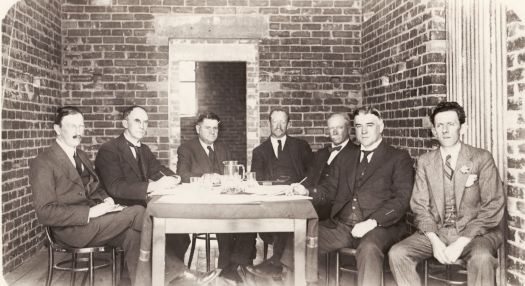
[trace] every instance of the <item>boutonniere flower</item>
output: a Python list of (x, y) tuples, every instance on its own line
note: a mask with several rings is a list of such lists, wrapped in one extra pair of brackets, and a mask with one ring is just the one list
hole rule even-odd
[(464, 174), (468, 174), (470, 172), (471, 168), (470, 166), (463, 166), (460, 168), (460, 172)]

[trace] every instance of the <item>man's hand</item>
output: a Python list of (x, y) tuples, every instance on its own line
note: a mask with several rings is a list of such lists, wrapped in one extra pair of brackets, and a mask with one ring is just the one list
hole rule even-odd
[(298, 183), (292, 183), (291, 185), (292, 189), (292, 193), (289, 195), (299, 195), (308, 196), (309, 194), (309, 192), (302, 184)]
[(445, 253), (445, 250), (447, 247), (441, 240), (434, 232), (428, 232), (430, 233), (426, 233), (426, 235), (429, 239), (432, 245), (433, 252), (433, 256), (442, 264), (448, 264), (448, 259)]
[(447, 263), (454, 263), (459, 257), (462, 253), (465, 247), (469, 244), (472, 239), (467, 237), (459, 237), (458, 239), (447, 247), (446, 248), (444, 252), (447, 259)]
[(155, 191), (158, 191), (171, 188), (176, 186), (180, 181), (180, 177), (176, 178), (171, 176), (164, 176), (159, 179), (159, 180), (155, 181), (151, 181), (148, 185), (147, 192), (148, 194)]
[(377, 227), (377, 221), (373, 219), (368, 219), (368, 220), (358, 223), (354, 226), (351, 232), (352, 236), (356, 238), (360, 238), (364, 236), (367, 233)]
[(112, 197), (106, 197), (108, 198), (104, 199), (104, 203), (106, 203), (114, 205), (114, 201)]

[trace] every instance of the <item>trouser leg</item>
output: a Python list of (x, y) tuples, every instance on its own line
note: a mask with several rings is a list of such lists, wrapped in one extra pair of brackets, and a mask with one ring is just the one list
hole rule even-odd
[(502, 241), (500, 233), (493, 232), (482, 236), (475, 237), (465, 248), (462, 254), (462, 258), (467, 262), (467, 273), (468, 285), (481, 286), (490, 286), (495, 285), (495, 273), (498, 263), (496, 256), (497, 250)]

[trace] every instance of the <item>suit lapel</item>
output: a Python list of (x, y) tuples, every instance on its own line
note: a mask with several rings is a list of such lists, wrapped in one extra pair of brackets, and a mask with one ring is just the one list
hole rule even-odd
[(59, 166), (62, 170), (64, 174), (66, 174), (69, 179), (75, 183), (81, 186), (83, 186), (82, 181), (75, 167), (63, 149), (55, 142), (51, 145), (51, 148), (54, 154), (53, 159), (57, 161), (57, 166)]
[(445, 194), (444, 196), (443, 167), (443, 163), (439, 149), (433, 151), (431, 161), (429, 167), (430, 170), (428, 174), (430, 175), (429, 180), (430, 187), (431, 191), (429, 192), (434, 198), (439, 215), (444, 222), (444, 208), (445, 204), (444, 200)]
[(471, 155), (468, 148), (462, 143), (461, 147), (456, 164), (454, 172), (454, 188), (456, 203), (456, 209), (459, 210), (460, 204), (464, 193), (465, 187), (466, 182), (470, 172), (462, 172), (461, 169), (465, 167), (472, 169), (473, 163), (471, 159)]
[(77, 153), (79, 158), (83, 165), (87, 170), (90, 174), (90, 178), (89, 183), (85, 186), (87, 186), (86, 189), (88, 189), (88, 193), (90, 193), (97, 188), (97, 185), (96, 185), (92, 185), (94, 181), (98, 185), (98, 178), (95, 172), (89, 159), (85, 153), (77, 150)]
[(129, 146), (127, 141), (123, 135), (119, 136), (118, 147), (119, 149), (121, 154), (123, 154), (124, 159), (130, 166), (135, 173), (136, 173), (137, 177), (141, 178), (141, 174), (137, 161), (133, 155), (133, 154)]
[(350, 196), (351, 192), (354, 190), (355, 183), (356, 177), (356, 173), (357, 165), (359, 160), (360, 150), (359, 148), (353, 148), (350, 152), (349, 158), (347, 162), (345, 162), (345, 169), (349, 171), (347, 181), (348, 185), (348, 189), (352, 191), (347, 194), (347, 200)]

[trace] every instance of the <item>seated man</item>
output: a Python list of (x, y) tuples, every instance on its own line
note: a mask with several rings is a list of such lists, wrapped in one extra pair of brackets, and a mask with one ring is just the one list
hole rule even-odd
[[(134, 205), (141, 205), (146, 207), (148, 196), (151, 192), (176, 186), (180, 182), (180, 178), (171, 170), (160, 163), (147, 145), (141, 142), (146, 134), (148, 123), (148, 116), (146, 110), (139, 106), (131, 106), (123, 111), (122, 123), (124, 130), (120, 136), (103, 144), (99, 150), (95, 162), (96, 170), (101, 179), (104, 186), (108, 193), (117, 203), (129, 206)], [(166, 240), (168, 256), (173, 255), (184, 261), (184, 256), (190, 242), (189, 236), (185, 234), (168, 234)]]
[[(190, 182), (190, 177), (199, 177), (207, 173), (223, 174), (223, 161), (232, 160), (230, 151), (225, 145), (217, 141), (219, 130), (220, 118), (215, 114), (210, 112), (199, 116), (195, 126), (198, 137), (182, 144), (177, 151), (178, 157), (177, 168), (177, 172), (181, 177), (183, 182)], [(224, 281), (228, 284), (235, 284), (244, 280), (244, 266), (252, 264), (255, 248), (255, 235), (247, 233), (237, 233), (233, 234), (223, 233), (217, 235), (219, 249), (218, 268), (222, 269), (221, 276)]]
[(459, 257), (467, 263), (467, 285), (494, 285), (495, 270), (498, 263), (495, 255), (503, 240), (503, 235), (499, 227), (503, 217), (505, 204), (503, 186), (491, 154), (487, 151), (462, 143), (460, 137), (466, 130), (464, 109), (457, 102), (441, 102), (436, 107), (430, 117), (433, 135), (439, 140), (440, 148), (421, 155), (417, 162), (416, 180), (410, 204), (418, 232), (393, 246), (389, 253), (390, 266), (398, 285), (422, 285), (421, 281), (415, 267), (418, 263), (433, 256), (442, 264), (454, 263)]
[[(329, 194), (331, 190), (335, 191), (337, 184), (337, 177), (335, 165), (340, 155), (348, 152), (356, 146), (349, 141), (349, 137), (350, 119), (348, 115), (343, 113), (335, 113), (330, 116), (327, 121), (330, 136), (331, 144), (317, 151), (311, 164), (306, 173), (306, 179), (301, 183), (293, 183), (292, 186), (299, 192), (315, 197), (312, 201), (320, 220), (328, 219), (331, 211), (333, 195)], [(248, 267), (248, 271), (258, 276), (267, 277), (276, 277), (282, 275), (282, 267), (280, 262), (281, 256), (274, 253), (273, 257), (259, 265), (255, 267)], [(286, 240), (292, 239), (292, 234), (281, 234), (284, 238), (283, 251), (286, 244)], [(274, 243), (274, 250), (276, 248)]]
[[(286, 135), (289, 123), (289, 115), (287, 110), (278, 108), (271, 111), (269, 116), (270, 130), (271, 134), (269, 138), (254, 149), (251, 167), (251, 171), (256, 173), (256, 177), (258, 181), (271, 181), (278, 184), (287, 184), (296, 183), (300, 181), (305, 177), (306, 171), (312, 159), (312, 152), (310, 147), (306, 141)], [(259, 235), (265, 242), (273, 244), (273, 254), (271, 258), (254, 267), (248, 267), (248, 271), (259, 276), (267, 276), (280, 277), (282, 272), (282, 266), (280, 262), (289, 234), (287, 233), (260, 233)]]
[[(325, 197), (334, 202), (328, 219), (321, 222), (319, 228), (318, 246), (320, 254), (325, 254), (346, 247), (356, 248), (357, 276), (358, 285), (380, 285), (383, 271), (384, 259), (386, 253), (393, 244), (397, 242), (405, 235), (407, 227), (404, 221), (405, 214), (408, 209), (413, 183), (413, 175), (412, 161), (408, 153), (388, 145), (382, 138), (384, 124), (379, 111), (373, 108), (366, 106), (354, 110), (354, 125), (359, 147), (349, 145), (349, 151), (340, 153), (335, 164), (337, 180), (336, 189), (319, 188), (313, 193), (301, 188), (294, 188), (295, 193), (303, 195), (310, 194), (314, 200)], [(293, 250), (293, 244), (289, 243), (283, 259), (285, 265), (291, 266), (293, 262), (291, 254)]]
[[(104, 191), (90, 161), (85, 153), (78, 148), (84, 129), (84, 120), (83, 115), (77, 108), (68, 106), (58, 109), (54, 124), (54, 129), (57, 135), (57, 139), (31, 162), (29, 178), (32, 187), (33, 203), (39, 221), (45, 226), (49, 226), (56, 240), (74, 247), (83, 247), (104, 245), (119, 246), (124, 250), (124, 257), (128, 271), (132, 280), (136, 275), (136, 269), (139, 257), (140, 241), (144, 210), (143, 206), (131, 206), (121, 209)], [(183, 283), (202, 283), (210, 281), (215, 276), (209, 275), (203, 278), (199, 278), (182, 269), (177, 275)]]

